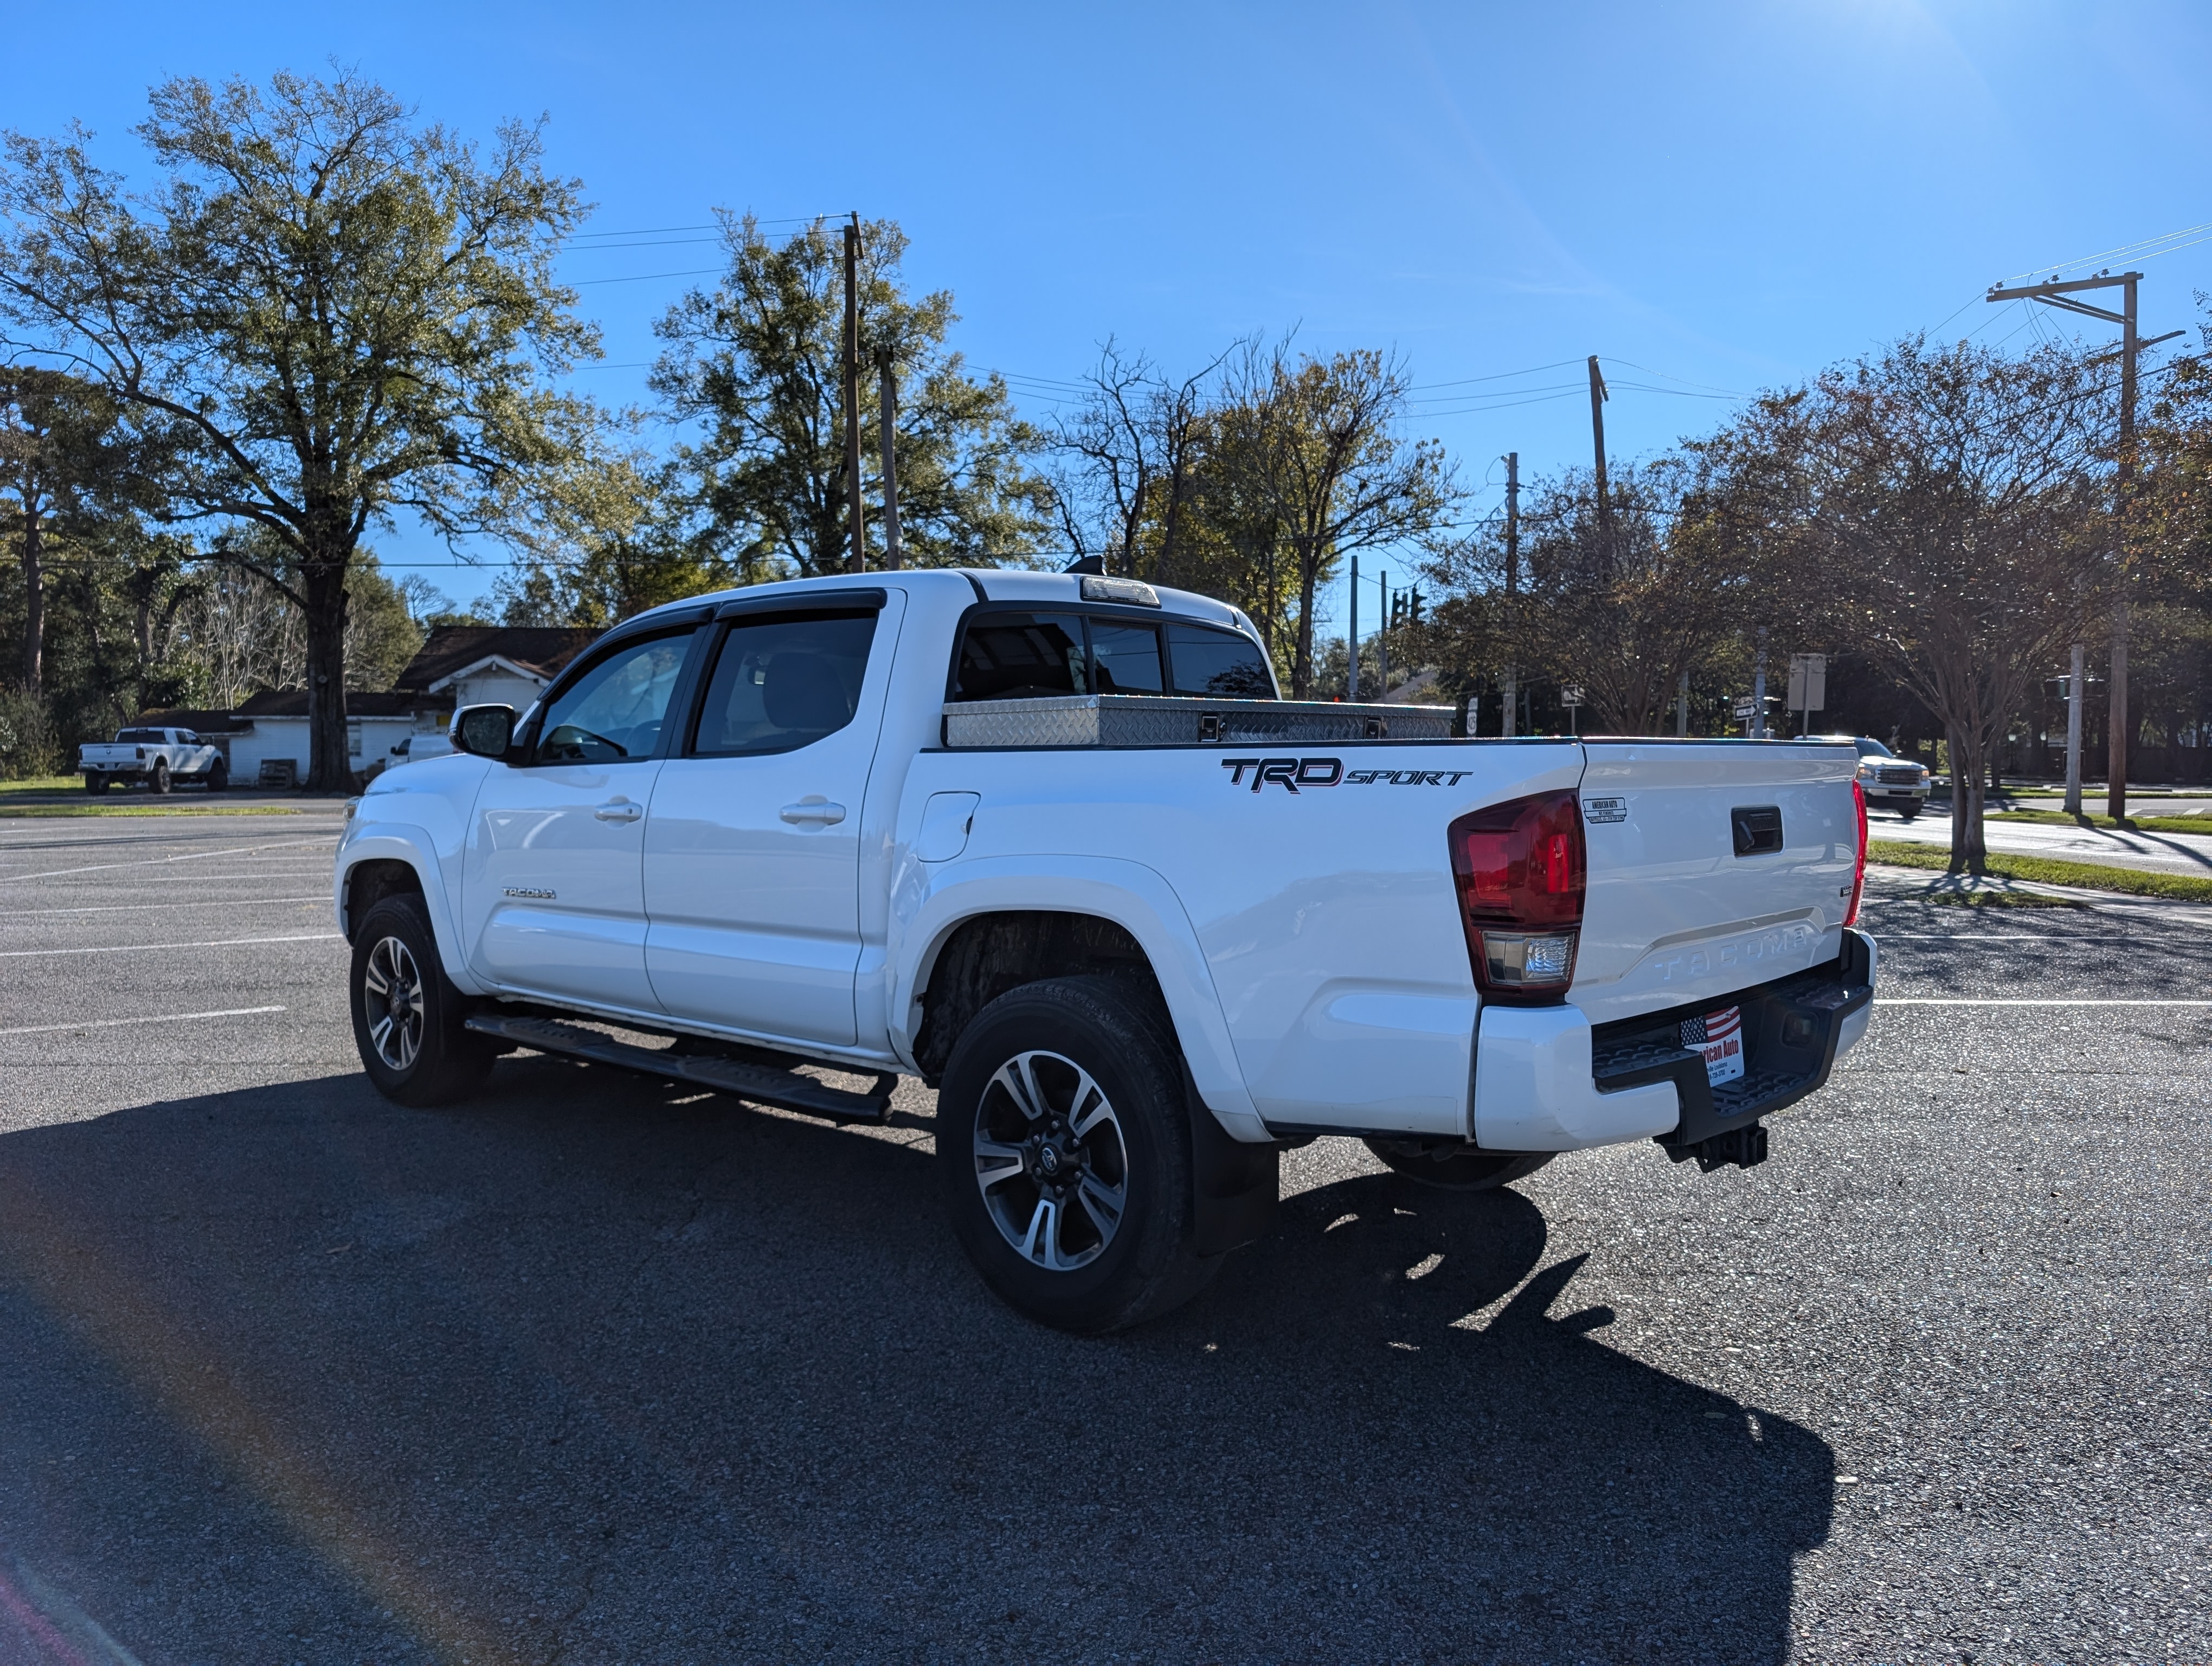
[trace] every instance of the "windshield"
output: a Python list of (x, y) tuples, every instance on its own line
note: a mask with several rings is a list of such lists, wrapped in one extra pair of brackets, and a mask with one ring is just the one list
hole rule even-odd
[(1888, 757), (1894, 755), (1879, 741), (1866, 738), (1857, 738), (1854, 743), (1859, 756)]

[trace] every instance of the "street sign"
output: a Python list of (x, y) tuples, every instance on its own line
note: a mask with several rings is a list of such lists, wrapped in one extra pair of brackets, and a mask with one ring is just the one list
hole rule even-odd
[(1755, 708), (1753, 699), (1748, 696), (1737, 697), (1732, 703), (1733, 715), (1740, 721), (1748, 721), (1753, 715)]
[(1567, 707), (1577, 708), (1585, 702), (1583, 689), (1578, 686), (1568, 686), (1562, 689), (1562, 703)]
[(1790, 657), (1789, 690), (1786, 709), (1792, 711), (1825, 709), (1826, 655), (1822, 654), (1794, 654)]

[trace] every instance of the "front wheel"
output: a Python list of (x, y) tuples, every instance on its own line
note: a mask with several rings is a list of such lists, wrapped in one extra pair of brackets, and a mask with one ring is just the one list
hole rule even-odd
[(1190, 1100), (1178, 1046), (1154, 994), (1130, 979), (1091, 976), (1041, 982), (1011, 991), (987, 1006), (959, 1037), (943, 1077), (937, 1109), (939, 1161), (954, 1231), (988, 1284), (1012, 1307), (1041, 1322), (1078, 1334), (1100, 1334), (1141, 1322), (1189, 1299), (1210, 1280), (1221, 1258), (1198, 1256), (1193, 1239), (1190, 1116), (1208, 1114)]
[(351, 1012), (357, 1048), (367, 1073), (380, 1092), (402, 1104), (426, 1107), (451, 1102), (479, 1087), (492, 1062), (493, 1050), (486, 1038), (465, 1030), (466, 1000), (446, 976), (419, 897), (404, 894), (386, 897), (370, 909), (356, 933), (349, 983)]
[(1920, 812), (1919, 806), (1912, 806), (1900, 808), (1899, 812), (1901, 819), (1908, 823), (1913, 821)]
[(1372, 1136), (1363, 1139), (1370, 1152), (1397, 1174), (1426, 1185), (1450, 1190), (1477, 1191), (1498, 1188), (1530, 1175), (1548, 1163), (1554, 1153), (1488, 1152), (1474, 1149), (1460, 1141), (1430, 1139)]

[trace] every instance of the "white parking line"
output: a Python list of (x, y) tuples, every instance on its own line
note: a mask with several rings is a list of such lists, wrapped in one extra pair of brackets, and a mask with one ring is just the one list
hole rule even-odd
[(0, 921), (40, 916), (66, 915), (111, 912), (143, 913), (158, 910), (197, 908), (234, 909), (252, 906), (330, 902), (329, 892), (309, 896), (269, 898), (206, 898), (186, 903), (118, 904), (39, 909), (0, 911)]
[(1880, 1006), (2045, 1007), (2212, 1007), (2212, 1000), (2185, 999), (2060, 999), (1877, 997), (1873, 1004)]
[(0, 1037), (96, 1029), (276, 1013), (288, 1010), (282, 1005), (197, 1012), (0, 1029)]
[(0, 884), (135, 866), (167, 865), (183, 861), (308, 846), (336, 843), (335, 837), (326, 836), (242, 847), (228, 847), (212, 851), (191, 853), (163, 858), (87, 865), (76, 867), (22, 874), (0, 875)]
[(0, 952), (0, 958), (48, 957), (258, 945), (337, 939), (341, 934), (334, 931), (319, 933), (156, 944)]
[(1875, 934), (1877, 942), (1894, 940), (1951, 940), (2026, 941), (2037, 942), (2051, 940), (2045, 937), (2025, 933), (1918, 933), (1880, 932)]

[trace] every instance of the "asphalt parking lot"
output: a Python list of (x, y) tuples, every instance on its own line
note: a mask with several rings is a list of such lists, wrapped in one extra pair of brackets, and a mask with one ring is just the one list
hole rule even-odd
[(298, 815), (0, 823), (0, 1663), (696, 1662), (795, 1660), (2200, 1662), (2212, 1657), (2212, 912), (2124, 902), (2080, 911), (1934, 907), (1900, 874), (1873, 884), (1887, 1005), (1826, 1093), (1775, 1121), (1768, 1164), (1705, 1177), (1644, 1146), (1562, 1159), (1504, 1195), (1420, 1193), (1335, 1140), (1294, 1155), (1281, 1226), (1189, 1308), (1132, 1335), (1083, 1342), (1030, 1327), (984, 1293), (939, 1219), (927, 1093), (909, 1084), (892, 1128), (847, 1130), (537, 1057), (503, 1062), (480, 1104), (422, 1114), (377, 1099), (355, 1063), (325, 892), (334, 812)]

